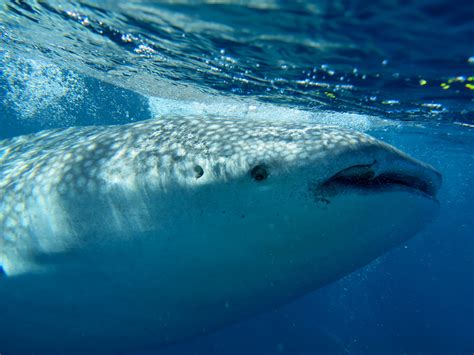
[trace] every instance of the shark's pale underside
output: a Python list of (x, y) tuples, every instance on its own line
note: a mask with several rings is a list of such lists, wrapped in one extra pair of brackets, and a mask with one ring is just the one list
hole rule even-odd
[(349, 130), (306, 123), (222, 119), (209, 117), (178, 117), (152, 120), (120, 126), (86, 127), (47, 131), (0, 141), (0, 290), (0, 353), (23, 353), (120, 352), (145, 350), (209, 331), (282, 304), (330, 282), (364, 265), (415, 234), (436, 215), (438, 208), (436, 197), (442, 178), (434, 169), (367, 135)]

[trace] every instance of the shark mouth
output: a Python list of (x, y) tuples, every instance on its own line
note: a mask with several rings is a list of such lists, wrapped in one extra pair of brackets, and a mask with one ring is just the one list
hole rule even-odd
[(427, 167), (421, 166), (417, 169), (395, 170), (397, 169), (378, 172), (376, 170), (376, 160), (374, 163), (367, 165), (356, 165), (342, 170), (331, 177), (322, 184), (320, 192), (325, 197), (329, 197), (349, 189), (355, 189), (367, 192), (372, 192), (396, 188), (400, 189), (409, 190), (414, 193), (418, 193), (435, 200), (440, 184), (441, 175), (433, 169)]

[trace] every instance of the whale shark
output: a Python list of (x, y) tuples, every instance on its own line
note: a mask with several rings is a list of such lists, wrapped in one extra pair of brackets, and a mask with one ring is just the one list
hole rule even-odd
[(441, 175), (434, 168), (368, 135), (348, 129), (305, 122), (286, 122), (282, 120), (244, 120), (214, 117), (179, 116), (153, 119), (124, 125), (80, 127), (50, 130), (0, 141), (0, 352), (7, 354), (26, 353), (114, 353), (144, 351), (210, 332), (261, 312), (273, 309), (332, 282), (365, 265), (415, 235), (437, 215), (440, 206), (436, 196), (441, 184)]

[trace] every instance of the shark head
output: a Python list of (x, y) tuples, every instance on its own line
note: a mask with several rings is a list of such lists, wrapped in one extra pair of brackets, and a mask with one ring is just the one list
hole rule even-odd
[[(0, 308), (1, 318), (26, 327), (24, 332), (2, 333), (0, 341), (30, 344), (33, 349), (50, 350), (53, 342), (60, 350), (75, 349), (92, 350), (117, 348), (135, 350), (177, 340), (208, 331), (284, 303), (335, 280), (364, 265), (413, 236), (436, 216), (439, 204), (436, 195), (441, 183), (441, 175), (431, 167), (370, 136), (346, 129), (302, 123), (186, 117), (163, 120), (157, 119), (123, 126), (82, 128), (48, 132), (2, 143), (12, 155), (4, 155), (3, 202), (3, 235), (24, 234), (3, 245), (0, 263), (8, 276), (0, 281), (0, 290), (9, 307)], [(20, 342), (30, 324), (41, 324), (40, 330), (26, 342)], [(16, 199), (29, 202), (22, 208), (7, 208)], [(22, 305), (21, 311), (15, 312), (11, 305), (16, 302)], [(38, 292), (49, 297), (27, 299)], [(27, 165), (28, 169), (14, 169)]]
[[(221, 263), (234, 263), (235, 268), (242, 267), (242, 260), (253, 257), (253, 262), (243, 263), (250, 266), (249, 274), (259, 275), (256, 282), (274, 275), (273, 284), (279, 283), (287, 290), (289, 280), (295, 280), (295, 287), (307, 291), (333, 280), (365, 264), (413, 236), (437, 215), (439, 205), (436, 196), (441, 184), (441, 175), (430, 166), (411, 157), (391, 146), (364, 134), (350, 130), (312, 124), (290, 124), (271, 122), (240, 121), (208, 118), (177, 122), (168, 135), (178, 135), (181, 139), (168, 141), (153, 141), (147, 154), (154, 163), (138, 164), (148, 168), (140, 173), (148, 190), (164, 192), (174, 203), (168, 209), (178, 211), (172, 221), (180, 220), (179, 227), (168, 225), (167, 230), (178, 228), (177, 234), (202, 235), (203, 246), (224, 244), (230, 254)], [(205, 242), (212, 233), (219, 242)], [(263, 268), (257, 273), (257, 264)]]

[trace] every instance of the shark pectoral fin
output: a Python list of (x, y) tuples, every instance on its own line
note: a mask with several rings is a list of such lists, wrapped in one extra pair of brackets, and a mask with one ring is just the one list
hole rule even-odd
[(21, 254), (16, 252), (9, 249), (9, 253), (3, 254), (3, 256), (0, 252), (0, 278), (5, 277), (10, 277), (15, 276), (33, 271), (37, 271), (41, 268), (36, 263), (29, 258), (22, 255), (18, 255)]

